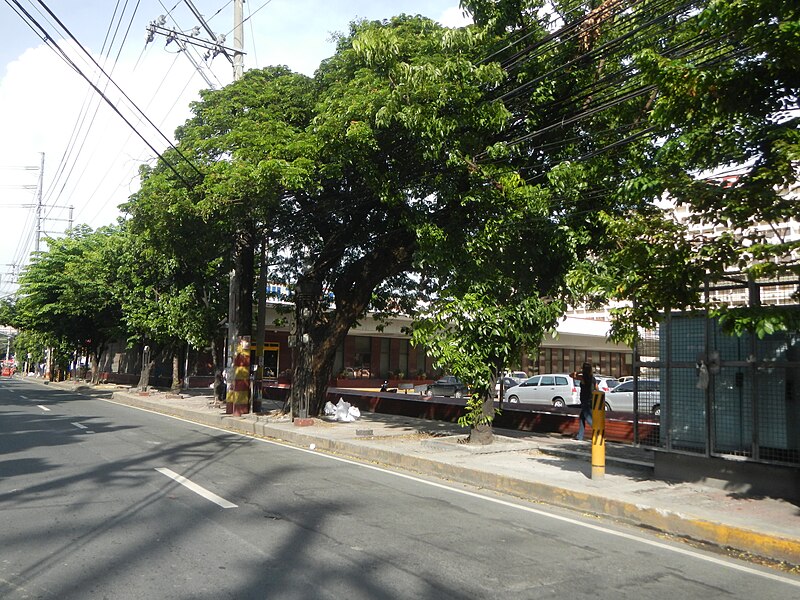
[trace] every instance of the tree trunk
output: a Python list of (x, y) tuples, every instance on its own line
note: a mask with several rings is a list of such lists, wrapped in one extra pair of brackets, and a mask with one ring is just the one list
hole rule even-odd
[(293, 371), (290, 401), (292, 415), (299, 418), (312, 417), (320, 414), (324, 405), (329, 381), (331, 376), (336, 349), (341, 343), (348, 329), (337, 322), (330, 323), (327, 319), (336, 317), (335, 313), (324, 315), (325, 307), (322, 297), (322, 284), (312, 278), (303, 278), (298, 281), (295, 303), (296, 332), (295, 330)]
[(99, 382), (99, 359), (98, 355), (91, 351), (90, 356), (90, 367), (91, 371), (90, 380), (92, 384), (97, 385)]
[(483, 418), (471, 426), (468, 441), (471, 444), (487, 445), (492, 443), (493, 437), (492, 420), (494, 416), (494, 400), (491, 388), (483, 397), (482, 412)]
[(329, 308), (330, 299), (322, 293), (326, 270), (341, 259), (338, 255), (318, 257), (314, 267), (298, 278), (295, 297), (295, 325), (293, 374), (290, 398), (291, 411), (294, 416), (317, 416), (325, 404), (327, 388), (331, 378), (336, 351), (347, 335), (351, 326), (366, 313), (375, 288), (388, 278), (410, 268), (415, 244), (404, 232), (398, 231), (386, 244), (349, 265), (333, 282), (332, 289), (336, 303), (335, 311)]
[(172, 374), (171, 391), (175, 393), (179, 393), (181, 388), (180, 367), (180, 354), (177, 350), (172, 352)]
[[(498, 360), (493, 360), (492, 378), (486, 390), (482, 390), (482, 396), (483, 400), (481, 408), (481, 413), (482, 417), (478, 422), (471, 425), (468, 441), (471, 444), (487, 445), (493, 443), (493, 433), (492, 422), (495, 416), (494, 397), (494, 386), (498, 378), (502, 379), (503, 371), (502, 363)], [(502, 396), (503, 391), (501, 383), (500, 395)]]
[(310, 277), (303, 277), (297, 281), (295, 300), (295, 324), (293, 373), (290, 397), (291, 415), (295, 418), (307, 418), (317, 414), (311, 406), (315, 403), (313, 399), (319, 395), (314, 370), (314, 349), (318, 338), (314, 334), (314, 323), (320, 309), (321, 283)]
[(149, 383), (150, 373), (155, 361), (151, 359), (153, 353), (151, 348), (149, 346), (145, 345), (143, 349), (142, 358), (142, 362), (139, 381), (136, 387), (142, 391), (146, 391)]

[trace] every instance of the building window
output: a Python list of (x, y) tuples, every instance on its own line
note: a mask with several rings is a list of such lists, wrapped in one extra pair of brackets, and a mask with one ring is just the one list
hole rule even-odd
[(409, 340), (400, 340), (399, 346), (398, 367), (398, 378), (402, 372), (404, 378), (409, 376), (408, 368), (409, 348)]
[(422, 375), (426, 373), (426, 354), (424, 348), (420, 347), (416, 347), (416, 375)]
[(380, 338), (380, 378), (388, 378), (390, 356), (390, 338)]
[(356, 378), (369, 378), (371, 375), (370, 371), (371, 363), (371, 338), (364, 336), (354, 336), (354, 352), (352, 368)]

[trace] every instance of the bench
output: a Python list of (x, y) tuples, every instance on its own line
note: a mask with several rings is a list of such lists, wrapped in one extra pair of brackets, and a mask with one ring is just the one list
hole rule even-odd
[(398, 387), (397, 388), (398, 390), (402, 390), (407, 394), (409, 390), (414, 390), (414, 385), (413, 383), (409, 383), (405, 382), (407, 383), (398, 383)]

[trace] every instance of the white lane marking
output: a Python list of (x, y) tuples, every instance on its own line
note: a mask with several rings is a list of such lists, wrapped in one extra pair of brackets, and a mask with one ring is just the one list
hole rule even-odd
[(170, 478), (210, 501), (215, 503), (223, 508), (236, 508), (237, 505), (221, 497), (167, 468), (156, 468), (155, 470)]
[(30, 399), (28, 397), (24, 395), (20, 395), (20, 399), (21, 398), (25, 400), (26, 400)]
[(312, 454), (319, 457), (369, 469), (471, 497), (567, 523), (673, 552), (749, 574), (773, 580), (800, 588), (800, 580), (765, 571), (760, 570), (681, 547), (671, 545), (632, 534), (589, 523), (530, 507), (427, 480), (421, 478), (348, 459), (326, 454), (319, 451), (302, 448), (283, 442), (254, 437), (241, 433), (205, 424), (143, 408), (137, 407), (107, 399), (103, 401), (185, 422), (190, 424), (256, 441)]
[(37, 405), (41, 410), (49, 412), (52, 410), (43, 405)]
[(74, 422), (70, 423), (74, 426), (84, 430), (88, 429), (86, 426), (80, 423)]

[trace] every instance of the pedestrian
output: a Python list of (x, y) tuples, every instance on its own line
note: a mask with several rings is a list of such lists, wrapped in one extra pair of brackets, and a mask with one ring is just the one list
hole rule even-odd
[(579, 419), (580, 421), (578, 434), (575, 439), (581, 441), (584, 439), (585, 427), (586, 422), (588, 421), (589, 426), (593, 426), (592, 415), (592, 394), (596, 386), (596, 381), (593, 375), (591, 364), (587, 362), (582, 364), (580, 395), (579, 394), (581, 410)]
[(223, 374), (217, 373), (214, 380), (214, 407), (218, 407), (222, 406), (225, 402), (227, 387), (225, 382), (223, 378)]

